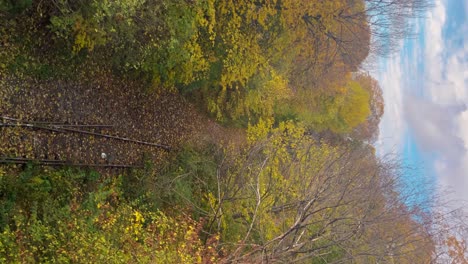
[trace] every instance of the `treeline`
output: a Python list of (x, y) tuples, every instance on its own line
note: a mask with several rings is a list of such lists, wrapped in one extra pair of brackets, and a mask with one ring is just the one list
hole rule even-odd
[(417, 192), (401, 192), (399, 166), (394, 162), (378, 158), (371, 144), (378, 138), (378, 125), (384, 110), (382, 92), (376, 80), (359, 70), (368, 56), (388, 55), (408, 32), (406, 20), (419, 14), (428, 4), (422, 0), (329, 0), (325, 1), (269, 0), (95, 0), (0, 1), (1, 65), (1, 72), (20, 78), (95, 78), (103, 72), (140, 80), (152, 91), (169, 90), (186, 96), (208, 114), (227, 125), (246, 128), (247, 141), (230, 146), (216, 141), (189, 143), (162, 166), (133, 171), (121, 176), (104, 176), (94, 172), (69, 169), (52, 170), (31, 164), (23, 168), (0, 167), (0, 260), (4, 262), (214, 263), (430, 263), (443, 260), (466, 261), (464, 242), (455, 234), (445, 215), (440, 214), (436, 203), (418, 204)]
[[(339, 0), (304, 3), (297, 1), (221, 1), (210, 0), (194, 1), (140, 0), (136, 1), (40, 1), (6, 2), (1, 9), (11, 11), (4, 14), (5, 18), (19, 23), (8, 23), (9, 27), (16, 28), (22, 34), (29, 34), (29, 44), (41, 61), (41, 52), (46, 48), (56, 52), (48, 52), (56, 61), (47, 62), (54, 65), (60, 57), (64, 68), (89, 60), (97, 61), (103, 66), (132, 77), (146, 80), (153, 89), (177, 89), (189, 98), (193, 98), (204, 110), (220, 121), (245, 126), (261, 119), (290, 120), (303, 121), (314, 131), (332, 131), (336, 133), (349, 133), (358, 125), (365, 122), (371, 111), (370, 105), (376, 89), (363, 88), (363, 83), (351, 77), (350, 72), (358, 70), (360, 65), (370, 52), (372, 31), (369, 26), (364, 1), (347, 1)], [(33, 60), (24, 55), (25, 49), (5, 56), (5, 67), (14, 68), (19, 60)], [(13, 38), (6, 38), (5, 42), (20, 41)], [(7, 34), (15, 29), (5, 29)], [(55, 71), (51, 65), (49, 72)]]
[(305, 134), (305, 128), (290, 122), (282, 123), (275, 129), (271, 123), (262, 122), (248, 129), (249, 144), (241, 148), (187, 147), (157, 173), (149, 167), (123, 176), (102, 176), (96, 173), (71, 169), (51, 170), (29, 165), (23, 170), (1, 169), (0, 174), (0, 260), (7, 263), (56, 262), (163, 263), (436, 263), (449, 259), (465, 260), (464, 242), (456, 234), (448, 218), (433, 204), (417, 204), (418, 190), (405, 196), (400, 193), (399, 168), (391, 161), (384, 162), (376, 158), (371, 146), (356, 144), (335, 146), (325, 142), (318, 142)]

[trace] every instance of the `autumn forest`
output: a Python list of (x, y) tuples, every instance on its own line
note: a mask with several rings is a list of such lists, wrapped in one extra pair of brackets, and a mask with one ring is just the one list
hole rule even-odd
[(385, 111), (383, 93), (377, 80), (369, 73), (379, 58), (390, 56), (399, 49), (399, 41), (411, 35), (410, 20), (421, 15), (431, 4), (424, 0), (11, 0), (0, 0), (0, 263), (400, 263), (468, 263), (467, 246), (459, 232), (467, 227), (454, 213), (445, 209), (445, 201), (436, 193), (424, 200), (418, 196), (423, 186), (405, 186), (400, 179), (405, 170), (399, 158), (391, 154), (379, 155), (375, 144), (379, 137), (379, 123)]

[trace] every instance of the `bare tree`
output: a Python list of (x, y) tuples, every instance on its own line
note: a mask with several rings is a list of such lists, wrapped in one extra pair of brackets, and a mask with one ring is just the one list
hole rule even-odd
[[(331, 10), (328, 10), (327, 14), (318, 14), (312, 15), (305, 13), (302, 18), (310, 31), (314, 34), (320, 33), (336, 43), (337, 47), (342, 55), (351, 55), (346, 53), (346, 45), (360, 45), (367, 46), (369, 40), (363, 37), (362, 32), (369, 32), (370, 36), (370, 53), (382, 56), (386, 56), (398, 50), (400, 40), (406, 37), (411, 36), (413, 32), (410, 23), (411, 19), (422, 17), (431, 3), (426, 0), (345, 0), (344, 4), (331, 6)], [(333, 24), (336, 25), (332, 28), (327, 24)]]
[[(289, 130), (284, 130), (282, 135), (272, 137), (252, 146), (240, 159), (236, 158), (236, 162), (226, 163), (233, 167), (220, 169), (220, 197), (219, 209), (215, 209), (218, 222), (224, 222), (224, 229), (234, 229), (241, 233), (236, 241), (225, 244), (231, 253), (224, 261), (228, 263), (301, 263), (315, 261), (322, 263), (376, 263), (431, 263), (435, 250), (433, 220), (427, 210), (416, 204), (409, 206), (404, 203), (414, 199), (415, 192), (410, 192), (406, 197), (399, 192), (399, 170), (395, 163), (382, 161), (376, 158), (371, 149), (366, 145), (352, 145), (338, 148), (320, 144), (306, 137), (292, 139), (288, 137)], [(221, 231), (225, 231), (220, 223)]]

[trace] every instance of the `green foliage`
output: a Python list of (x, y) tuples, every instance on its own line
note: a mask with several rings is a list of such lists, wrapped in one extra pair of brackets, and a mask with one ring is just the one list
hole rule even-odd
[[(16, 76), (28, 75), (45, 79), (57, 77), (78, 65), (107, 73), (112, 69), (117, 73), (141, 79), (155, 89), (177, 90), (194, 100), (219, 121), (247, 127), (247, 147), (219, 149), (215, 146), (185, 146), (158, 171), (150, 165), (124, 176), (101, 177), (98, 173), (71, 169), (51, 170), (27, 164), (22, 172), (0, 171), (0, 262), (185, 263), (214, 263), (219, 260), (217, 250), (226, 250), (227, 262), (241, 262), (282, 261), (308, 261), (312, 263), (346, 262), (350, 260), (363, 263), (387, 260), (388, 256), (371, 256), (368, 252), (386, 252), (388, 245), (387, 237), (402, 238), (401, 242), (413, 251), (420, 247), (423, 235), (413, 233), (420, 227), (405, 209), (387, 211), (386, 202), (396, 191), (379, 189), (384, 177), (378, 178), (380, 167), (371, 149), (356, 145), (333, 146), (308, 136), (307, 130), (349, 133), (366, 121), (372, 111), (375, 128), (383, 112), (383, 104), (372, 84), (353, 80), (347, 72), (356, 68), (368, 53), (369, 35), (363, 1), (331, 0), (327, 1), (171, 0), (70, 0), (36, 1), (33, 9), (31, 0), (9, 1), (0, 1), (0, 11), (14, 14), (0, 16), (0, 67), (0, 73), (7, 72)], [(353, 13), (358, 14), (350, 23), (343, 18)], [(419, 242), (406, 243), (408, 233)], [(347, 45), (357, 38), (361, 46)], [(375, 216), (386, 217), (386, 221), (376, 222)], [(395, 221), (393, 217), (399, 214), (408, 214)], [(360, 222), (365, 222), (370, 228), (363, 230)]]
[(368, 92), (362, 88), (358, 82), (348, 80), (344, 86), (339, 88), (334, 92), (319, 92), (307, 90), (303, 91), (299, 91), (298, 96), (284, 104), (280, 105), (276, 107), (276, 115), (281, 119), (290, 119), (297, 120), (302, 122), (311, 129), (318, 131), (329, 130), (335, 133), (341, 134), (350, 132), (359, 125), (366, 121), (371, 113), (370, 108), (370, 97)]
[[(38, 31), (50, 30), (48, 37), (41, 40), (50, 45), (50, 31), (54, 37), (53, 46), (69, 52), (64, 54), (56, 53), (52, 55), (69, 61), (61, 63), (65, 66), (86, 56), (102, 67), (111, 67), (121, 73), (146, 81), (154, 89), (178, 90), (192, 98), (219, 121), (243, 126), (277, 115), (282, 121), (291, 118), (304, 120), (316, 129), (328, 129), (341, 133), (349, 131), (360, 121), (365, 109), (355, 116), (334, 117), (345, 100), (325, 90), (335, 89), (326, 85), (320, 90), (313, 86), (317, 76), (324, 76), (319, 69), (323, 63), (328, 62), (329, 53), (322, 50), (324, 36), (310, 35), (310, 30), (303, 20), (304, 12), (313, 17), (321, 16), (321, 23), (329, 24), (329, 29), (334, 31), (341, 26), (336, 24), (335, 18), (345, 7), (343, 1), (328, 1), (324, 3), (306, 3), (291, 1), (266, 1), (253, 3), (249, 1), (217, 1), (213, 0), (193, 1), (143, 0), (107, 1), (87, 0), (82, 1), (60, 0), (52, 3), (38, 5), (36, 17), (23, 27), (27, 28), (35, 24), (46, 25)], [(56, 61), (31, 59), (28, 51), (22, 51), (10, 65), (11, 71), (26, 68), (34, 75), (44, 78), (54, 78)], [(300, 100), (299, 109), (287, 107), (276, 107)], [(310, 108), (302, 98), (305, 92), (313, 104)], [(339, 66), (344, 64), (339, 60), (330, 64)]]
[(41, 23), (34, 15), (30, 17), (25, 14), (16, 18), (0, 17), (0, 42), (2, 46), (0, 50), (0, 71), (4, 71), (6, 74), (14, 76), (18, 78), (30, 77), (42, 80), (61, 77), (76, 78), (77, 67), (83, 62), (82, 57), (77, 56), (71, 60), (68, 56), (63, 56), (63, 50), (55, 47), (50, 48), (51, 43), (50, 38), (44, 31), (38, 29), (37, 26)]
[(18, 176), (13, 173), (1, 171), (0, 185), (2, 218), (0, 224), (0, 261), (9, 263), (20, 262), (46, 262), (143, 263), (213, 263), (217, 258), (216, 249), (217, 237), (208, 235), (205, 245), (199, 236), (204, 221), (194, 221), (189, 213), (180, 210), (174, 217), (159, 211), (148, 211), (134, 202), (125, 200), (122, 187), (122, 177), (98, 179), (95, 172), (84, 172), (70, 169), (46, 171), (30, 165)]
[[(287, 80), (283, 74), (286, 67), (276, 52), (288, 45), (285, 37), (279, 37), (281, 29), (277, 15), (269, 9), (252, 9), (248, 1), (241, 4), (230, 1), (221, 1), (207, 0), (190, 3), (186, 1), (157, 1), (153, 0), (127, 1), (88, 1), (77, 2), (69, 0), (58, 1), (56, 12), (52, 12), (49, 28), (55, 35), (58, 42), (64, 42), (73, 54), (86, 53), (90, 56), (98, 56), (112, 57), (113, 67), (121, 71), (142, 76), (155, 87), (171, 89), (176, 85), (183, 93), (187, 90), (203, 94), (205, 108), (219, 119), (224, 121), (244, 119), (254, 121), (261, 117), (265, 118), (273, 116), (273, 106), (280, 100), (287, 98), (291, 95)], [(251, 23), (257, 23), (256, 27), (251, 27)], [(216, 17), (224, 17), (220, 21)], [(203, 83), (201, 87), (194, 86)]]
[(8, 12), (12, 14), (18, 14), (24, 11), (29, 8), (32, 4), (32, 0), (0, 0), (0, 12)]
[(124, 179), (124, 195), (131, 199), (138, 199), (143, 203), (149, 205), (154, 209), (164, 210), (175, 207), (186, 208), (192, 208), (194, 217), (207, 216), (209, 208), (207, 201), (207, 194), (213, 192), (216, 187), (216, 174), (217, 158), (215, 146), (196, 147), (190, 146), (186, 146), (178, 152), (176, 156), (168, 161), (162, 170), (156, 172), (150, 167), (144, 170), (138, 170), (134, 171)]
[(90, 0), (81, 2), (77, 2), (66, 0), (62, 0), (57, 2), (56, 8), (60, 11), (60, 15), (51, 16), (51, 23), (50, 28), (60, 37), (70, 41), (72, 45), (72, 51), (76, 53), (83, 49), (91, 51), (96, 47), (105, 45), (111, 41), (114, 41), (113, 45), (119, 46), (122, 41), (132, 41), (132, 39), (128, 40), (126, 38), (130, 37), (135, 25), (132, 17), (137, 14), (137, 9), (143, 5), (144, 1), (137, 0), (115, 1), (98, 1)]
[(339, 115), (348, 128), (353, 128), (365, 121), (371, 112), (369, 102), (370, 102), (369, 93), (361, 87), (359, 83), (354, 81), (348, 82), (349, 91), (345, 97), (345, 101), (339, 110)]
[(64, 19), (60, 19), (56, 17), (51, 18), (51, 24), (54, 30), (59, 36), (64, 35), (71, 31), (74, 37), (72, 49), (75, 54), (84, 49), (91, 51), (93, 50), (95, 46), (104, 45), (106, 42), (105, 33), (99, 30), (96, 22), (90, 19), (83, 18), (80, 14), (74, 14), (69, 17), (65, 17)]
[[(212, 10), (214, 1), (210, 0), (199, 1), (195, 4), (189, 5), (184, 1), (127, 0), (123, 1), (85, 1), (71, 4), (73, 1), (62, 0), (59, 6), (59, 13), (52, 16), (50, 28), (58, 38), (65, 41), (75, 55), (82, 50), (94, 53), (97, 48), (102, 53), (112, 57), (113, 67), (123, 72), (142, 72), (146, 78), (156, 86), (171, 88), (176, 84), (186, 84), (198, 80), (208, 69), (207, 55), (202, 52), (202, 45), (209, 45), (212, 39), (214, 18)], [(208, 39), (201, 39), (202, 34)]]
[(0, 216), (1, 229), (11, 220), (10, 210), (15, 210), (20, 208), (30, 213), (34, 212), (35, 217), (43, 218), (52, 217), (48, 211), (48, 206), (53, 206), (62, 207), (69, 203), (74, 195), (80, 195), (80, 189), (84, 188), (95, 180), (95, 174), (91, 173), (78, 172), (68, 169), (61, 171), (51, 171), (47, 173), (43, 173), (31, 164), (28, 164), (25, 170), (18, 175), (4, 173), (1, 178), (1, 186), (2, 199), (0, 205), (0, 210), (6, 213)]

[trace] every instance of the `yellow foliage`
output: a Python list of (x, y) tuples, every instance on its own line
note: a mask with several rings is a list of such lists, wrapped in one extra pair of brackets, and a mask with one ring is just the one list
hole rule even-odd
[(81, 50), (85, 48), (92, 51), (96, 45), (101, 45), (105, 43), (105, 33), (100, 29), (98, 25), (94, 24), (89, 24), (83, 17), (78, 15), (76, 18), (75, 23), (73, 28), (75, 36), (74, 40), (74, 44), (72, 49), (73, 53), (77, 53)]
[[(318, 144), (309, 137), (304, 137), (305, 127), (291, 122), (281, 122), (276, 129), (272, 127), (272, 120), (261, 120), (255, 125), (250, 125), (248, 129), (248, 136), (251, 147), (248, 151), (249, 155), (236, 164), (242, 168), (240, 172), (244, 175), (238, 175), (242, 180), (242, 185), (245, 186), (238, 195), (243, 198), (234, 202), (224, 202), (223, 207), (223, 215), (222, 219), (224, 232), (224, 239), (231, 241), (245, 238), (239, 235), (247, 230), (245, 226), (242, 227), (232, 219), (233, 215), (240, 216), (245, 222), (254, 226), (255, 234), (252, 239), (258, 243), (270, 240), (282, 233), (295, 219), (295, 214), (284, 214), (280, 212), (272, 212), (273, 207), (299, 200), (308, 194), (309, 189), (305, 188), (304, 183), (312, 180), (322, 167), (338, 155), (337, 150), (326, 144)], [(303, 171), (298, 171), (298, 168), (303, 168)], [(257, 202), (260, 196), (261, 202)]]
[(267, 119), (265, 120), (261, 118), (255, 125), (249, 124), (247, 130), (247, 139), (249, 143), (253, 143), (266, 139), (272, 128), (273, 123), (273, 119)]

